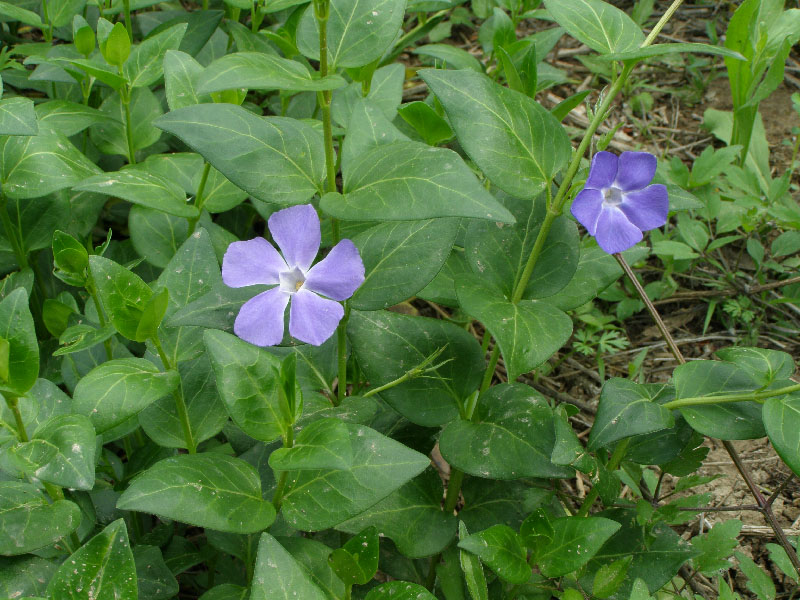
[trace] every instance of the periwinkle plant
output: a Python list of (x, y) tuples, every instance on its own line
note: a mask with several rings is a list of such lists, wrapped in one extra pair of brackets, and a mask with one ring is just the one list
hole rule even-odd
[[(779, 542), (781, 568), (800, 567), (795, 551), (730, 440), (767, 438), (792, 472), (800, 474), (800, 392), (791, 355), (770, 349), (733, 347), (718, 351), (718, 359), (687, 362), (627, 261), (644, 261), (651, 250), (643, 233), (693, 216), (699, 202), (656, 169), (659, 159), (643, 150), (611, 154), (597, 133), (641, 60), (662, 54), (694, 52), (725, 56), (729, 70), (744, 58), (734, 49), (701, 44), (654, 44), (682, 1), (675, 0), (646, 35), (625, 12), (601, 0), (500, 0), (481, 30), (482, 60), (451, 45), (421, 44), (424, 36), (467, 3), (411, 0), (210, 0), (191, 11), (148, 9), (154, 2), (44, 2), (39, 13), (27, 2), (0, 2), (11, 38), (38, 28), (54, 47), (20, 43), (15, 50), (33, 70), (4, 68), (0, 118), (0, 210), (8, 275), (0, 290), (0, 596), (66, 598), (271, 598), (399, 600), (649, 598), (667, 585), (724, 569), (739, 530), (733, 524), (686, 542), (671, 528), (708, 509), (700, 495), (689, 509), (664, 489), (672, 477), (688, 490), (704, 456), (703, 435), (722, 440)], [(677, 363), (670, 380), (615, 377), (604, 381), (588, 439), (572, 429), (581, 399), (540, 393), (540, 376), (573, 336), (573, 317), (625, 273), (651, 313)], [(547, 53), (565, 32), (614, 67), (575, 141), (560, 121), (586, 97), (579, 94), (550, 109), (541, 104)], [(403, 103), (406, 80), (415, 77), (398, 58), (411, 49), (437, 65), (417, 71), (426, 100)], [(514, 23), (545, 15), (559, 26), (519, 41)], [(737, 559), (752, 579), (758, 567)]]

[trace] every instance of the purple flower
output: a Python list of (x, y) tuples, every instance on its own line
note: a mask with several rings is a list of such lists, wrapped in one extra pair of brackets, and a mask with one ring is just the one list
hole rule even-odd
[(642, 240), (642, 232), (660, 227), (666, 223), (668, 212), (668, 194), (665, 186), (661, 184), (648, 185), (656, 172), (657, 158), (648, 152), (624, 152), (618, 157), (610, 152), (600, 151), (594, 155), (589, 174), (584, 189), (576, 196), (571, 209), (573, 215), (597, 240), (599, 245), (605, 252), (612, 254), (624, 251)]
[(344, 313), (343, 306), (338, 302), (349, 298), (364, 281), (365, 269), (357, 249), (351, 240), (344, 239), (332, 248), (327, 256), (312, 267), (312, 263), (318, 252), (321, 240), (320, 221), (315, 209), (310, 204), (290, 207), (272, 214), (268, 221), (269, 230), (280, 249), (280, 254), (264, 237), (230, 244), (223, 258), (222, 277), (225, 284), (235, 288), (261, 284), (276, 286), (257, 295), (243, 305), (235, 320), (234, 331), (240, 338), (259, 346), (270, 346), (280, 343), (284, 335), (284, 316), (287, 305), (291, 301), (289, 325), (289, 333), (298, 340), (318, 346), (332, 336)]

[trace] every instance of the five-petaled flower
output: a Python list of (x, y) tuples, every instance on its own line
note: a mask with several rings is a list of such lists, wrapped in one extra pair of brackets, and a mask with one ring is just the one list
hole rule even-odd
[(668, 212), (668, 196), (666, 187), (661, 184), (648, 185), (654, 176), (657, 165), (656, 156), (646, 152), (624, 152), (618, 157), (610, 152), (600, 151), (594, 155), (589, 174), (584, 189), (576, 196), (571, 209), (573, 216), (596, 238), (599, 245), (605, 252), (612, 254), (624, 251), (642, 240), (642, 232), (660, 227), (666, 223)]
[(225, 284), (236, 288), (260, 284), (275, 285), (270, 289), (257, 295), (243, 305), (235, 320), (234, 331), (240, 338), (259, 346), (277, 345), (283, 339), (285, 310), (291, 299), (289, 330), (292, 337), (309, 344), (320, 345), (332, 336), (345, 311), (339, 302), (349, 298), (364, 281), (365, 269), (358, 251), (352, 241), (345, 239), (336, 244), (324, 259), (311, 266), (319, 250), (321, 238), (320, 221), (315, 209), (309, 204), (289, 207), (272, 214), (267, 222), (270, 231), (283, 256), (268, 241), (260, 237), (230, 244), (223, 258), (222, 277)]

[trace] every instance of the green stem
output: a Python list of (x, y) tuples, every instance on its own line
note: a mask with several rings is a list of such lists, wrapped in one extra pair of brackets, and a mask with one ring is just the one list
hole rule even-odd
[[(187, 407), (183, 396), (181, 382), (172, 392), (176, 408), (181, 424), (185, 443), (188, 451), (191, 455), (196, 453), (196, 444), (194, 440)], [(151, 339), (166, 370), (177, 370), (164, 351), (157, 334), (151, 338)]]
[(131, 165), (136, 164), (135, 151), (133, 139), (133, 130), (130, 106), (130, 90), (122, 97), (126, 123), (126, 137), (128, 149), (128, 160)]
[(484, 374), (480, 390), (482, 392), (486, 391), (490, 386), (500, 354), (500, 349), (498, 344), (495, 344), (492, 350), (487, 368)]
[(202, 213), (202, 210), (206, 199), (204, 195), (205, 189), (209, 175), (211, 166), (207, 161), (205, 163), (198, 189), (195, 198), (194, 204), (198, 211), (198, 215), (187, 220), (189, 224), (188, 234), (191, 235), (195, 230), (197, 224)]
[(29, 267), (28, 258), (22, 247), (7, 210), (6, 201), (0, 189), (0, 219), (10, 243), (17, 262), (21, 270)]
[(800, 391), (800, 384), (799, 384), (771, 390), (747, 392), (743, 393), (712, 396), (690, 397), (677, 399), (666, 403), (662, 406), (667, 409), (674, 409), (686, 406), (692, 406), (734, 402), (749, 401), (760, 401), (769, 398), (789, 394), (795, 392)]
[[(605, 468), (610, 472), (615, 471), (624, 457), (631, 438), (626, 438), (618, 443), (613, 452)], [(599, 495), (599, 485), (594, 485), (584, 500), (576, 516), (586, 517), (595, 501)]]
[(18, 439), (22, 442), (28, 442), (29, 440), (19, 407), (19, 397), (8, 392), (7, 391), (4, 395), (7, 406), (14, 416), (17, 434)]
[[(105, 327), (107, 323), (103, 307), (100, 300), (90, 271), (87, 268), (87, 281), (85, 285), (85, 289), (92, 299), (98, 316), (98, 320), (101, 328)], [(108, 361), (113, 359), (113, 350), (111, 338), (104, 340), (104, 345)]]
[(123, 0), (123, 8), (125, 24), (130, 40), (133, 41), (133, 36), (131, 15), (130, 4), (130, 0)]
[(50, 20), (48, 9), (48, 0), (42, 0), (42, 7), (43, 23), (45, 26), (42, 30), (46, 42), (52, 42), (53, 36), (53, 26)]
[(203, 0), (202, 3), (202, 10), (208, 10), (209, 8), (209, 0)]
[(334, 405), (338, 405), (343, 401), (346, 396), (347, 390), (347, 347), (346, 328), (349, 317), (349, 305), (346, 300), (344, 306), (345, 313), (337, 328), (337, 353), (338, 375), (337, 397), (334, 401)]
[(451, 515), (455, 509), (459, 498), (462, 484), (464, 479), (465, 473), (459, 469), (451, 467), (450, 477), (448, 484), (443, 512), (447, 515)]
[[(276, 513), (280, 511), (281, 506), (283, 499), (288, 475), (288, 471), (281, 471), (277, 481), (276, 489), (272, 501)], [(283, 448), (292, 448), (294, 441), (294, 434), (293, 429), (290, 425), (287, 429), (283, 442)]]

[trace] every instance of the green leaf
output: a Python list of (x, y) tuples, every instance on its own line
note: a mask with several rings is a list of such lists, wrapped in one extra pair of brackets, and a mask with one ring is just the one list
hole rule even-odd
[(728, 570), (732, 564), (727, 560), (738, 546), (737, 537), (742, 529), (742, 522), (737, 519), (729, 519), (729, 520), (716, 523), (707, 533), (693, 537), (691, 541), (694, 548), (702, 553), (693, 558), (693, 565), (697, 571), (709, 576), (715, 575), (722, 570)]
[(150, 361), (138, 358), (128, 358), (108, 361), (93, 369), (79, 381), (75, 389), (73, 409), (76, 413), (88, 416), (99, 434), (118, 425), (138, 413), (152, 403), (176, 389), (180, 383), (178, 375), (175, 371), (162, 372)]
[(158, 120), (157, 126), (178, 137), (207, 160), (233, 183), (260, 200), (282, 204), (297, 204), (305, 202), (318, 192), (325, 175), (323, 138), (321, 133), (305, 123), (285, 117), (259, 117), (243, 108), (229, 104), (201, 104), (172, 111)]
[(429, 468), (363, 513), (336, 526), (338, 530), (354, 534), (371, 525), (376, 526), (381, 535), (390, 538), (396, 545), (401, 554), (410, 558), (420, 558), (434, 555), (442, 551), (452, 540), (456, 529), (456, 517), (442, 512), (441, 507), (443, 488), (441, 479), (435, 470)]
[(84, 246), (76, 239), (67, 233), (57, 230), (53, 233), (53, 239), (52, 246), (55, 266), (60, 269), (72, 273), (81, 274), (88, 266), (88, 252)]
[(128, 216), (128, 224), (131, 242), (136, 252), (152, 265), (161, 268), (166, 267), (170, 260), (175, 254), (180, 246), (188, 237), (188, 223), (185, 218), (179, 217), (154, 209), (134, 205), (131, 209)]
[(740, 53), (725, 47), (701, 43), (693, 43), (681, 42), (679, 43), (661, 43), (637, 49), (600, 55), (603, 60), (613, 60), (624, 61), (635, 60), (657, 56), (684, 53), (693, 53), (706, 54), (722, 56), (741, 61), (746, 59)]
[(46, 589), (51, 600), (77, 600), (84, 597), (90, 590), (94, 598), (138, 598), (137, 580), (134, 559), (129, 543), (125, 521), (120, 518), (109, 525), (75, 552), (61, 565)]
[[(351, 163), (361, 155), (377, 147), (400, 141), (410, 141), (408, 137), (399, 130), (391, 121), (392, 117), (388, 115), (377, 102), (368, 98), (362, 98), (359, 89), (359, 98), (352, 104), (350, 117), (346, 125), (347, 133), (344, 141), (341, 160), (343, 172), (349, 172)], [(392, 102), (392, 111), (396, 109)]]
[(622, 527), (619, 523), (603, 517), (582, 517), (575, 516), (558, 518), (550, 522), (553, 528), (553, 540), (544, 540), (536, 552), (536, 563), (544, 576), (551, 577), (558, 577), (575, 571), (587, 563), (600, 549), (607, 540)]
[(592, 451), (609, 446), (616, 441), (636, 435), (645, 434), (673, 427), (675, 423), (671, 412), (659, 405), (671, 398), (671, 388), (638, 384), (630, 380), (619, 378), (612, 378), (604, 383), (599, 402), (597, 414), (589, 438), (587, 448)]
[(461, 158), (452, 150), (432, 147), (418, 142), (396, 142), (375, 148), (352, 159), (344, 175), (344, 195), (326, 194), (321, 201), (321, 208), (332, 216), (347, 220), (410, 220), (443, 217), (466, 217), (513, 223), (513, 217), (483, 187)]
[(379, 549), (379, 540), (378, 529), (374, 526), (370, 526), (353, 537), (341, 548), (334, 550), (329, 557), (328, 561), (334, 571), (347, 587), (356, 584), (363, 585), (367, 583), (374, 577), (378, 567)]
[(56, 448), (56, 455), (44, 466), (36, 471), (36, 477), (44, 481), (63, 487), (88, 491), (93, 488), (95, 480), (96, 435), (90, 419), (80, 414), (55, 416), (38, 428), (34, 435), (34, 439), (46, 440)]
[(467, 51), (458, 47), (447, 44), (435, 43), (437, 44), (429, 44), (417, 47), (412, 52), (418, 55), (431, 57), (441, 62), (448, 68), (465, 70), (463, 69), (468, 69), (479, 73), (483, 73), (483, 68), (479, 60)]
[(420, 101), (414, 101), (401, 106), (398, 111), (400, 115), (422, 138), (424, 142), (432, 146), (436, 146), (452, 139), (455, 135), (452, 129), (445, 119), (441, 116), (430, 106), (424, 102)]
[(359, 251), (365, 267), (365, 280), (349, 302), (352, 307), (359, 310), (376, 310), (394, 305), (414, 295), (427, 285), (438, 273), (450, 253), (459, 225), (458, 219), (432, 219), (423, 221), (404, 221), (379, 224), (354, 237), (353, 241)]
[[(480, 559), (471, 553), (461, 549), (459, 552), (460, 563), (470, 595), (473, 600), (489, 600), (487, 584)], [(463, 522), (459, 522), (459, 540), (465, 540), (469, 535), (466, 527)]]
[[(762, 419), (762, 407), (758, 403), (749, 401), (680, 407), (680, 411), (692, 428), (705, 435), (725, 440), (736, 439), (757, 439), (766, 435)], [(754, 391), (760, 387), (748, 371), (733, 363), (721, 361), (699, 360), (678, 366), (672, 374), (676, 391), (676, 399), (695, 397), (711, 397), (722, 394)]]
[(167, 102), (171, 111), (188, 106), (204, 103), (211, 103), (211, 95), (201, 94), (198, 91), (204, 68), (197, 60), (187, 53), (176, 50), (168, 50), (164, 56), (163, 67)]
[[(0, 135), (13, 135), (32, 136), (37, 135), (39, 130), (36, 113), (34, 109), (33, 101), (29, 98), (18, 96), (0, 100)], [(0, 1), (0, 12), (2, 12), (2, 4), (6, 4)]]
[(534, 100), (520, 93), (501, 87), (482, 74), (471, 71), (422, 70), (420, 75), (443, 105), (458, 139), (465, 151), (492, 183), (513, 196), (530, 199), (540, 193), (544, 187), (570, 160), (571, 146), (566, 133), (556, 118)]
[(138, 545), (133, 549), (137, 579), (139, 598), (150, 600), (167, 600), (177, 595), (179, 590), (179, 584), (165, 562), (161, 551), (158, 547), (149, 545)]
[[(394, 40), (400, 30), (405, 11), (406, 0), (330, 0), (330, 14), (327, 24), (328, 55), (331, 69), (364, 66), (380, 58)], [(313, 6), (309, 5), (297, 26), (297, 44), (300, 51), (309, 58), (319, 60), (319, 37), (317, 20), (315, 18)]]
[(33, 475), (36, 471), (55, 457), (57, 450), (55, 446), (46, 440), (31, 440), (26, 442), (13, 443), (4, 447), (5, 452), (0, 455), (0, 462), (4, 471), (23, 479), (26, 475)]
[(502, 579), (514, 584), (524, 584), (531, 578), (531, 568), (527, 563), (527, 553), (521, 539), (517, 533), (506, 525), (495, 525), (485, 530), (471, 535), (459, 541), (459, 547), (476, 555)]
[(0, 391), (18, 396), (22, 396), (31, 389), (36, 382), (39, 371), (39, 347), (35, 331), (33, 319), (28, 304), (28, 294), (24, 288), (17, 288), (3, 299), (0, 303), (0, 337), (8, 343), (7, 352), (8, 377), (4, 381), (0, 380)]
[(344, 585), (330, 566), (327, 560), (331, 553), (331, 548), (317, 541), (301, 537), (281, 537), (279, 540), (281, 544), (310, 576), (314, 583), (330, 598), (344, 598)]
[(154, 293), (142, 311), (142, 315), (136, 333), (136, 339), (140, 340), (153, 339), (158, 335), (158, 328), (162, 321), (166, 312), (169, 301), (169, 294), (167, 288), (162, 288), (159, 293)]
[(81, 181), (98, 173), (100, 169), (76, 149), (66, 137), (50, 132), (44, 132), (34, 136), (18, 136), (0, 137), (0, 181), (5, 196), (10, 199), (24, 199), (39, 198), (65, 188), (72, 187)]
[(46, 593), (46, 584), (58, 567), (56, 563), (41, 557), (29, 555), (9, 558), (0, 557), (0, 597), (17, 598), (39, 596), (43, 598)]
[(392, 581), (380, 585), (370, 590), (364, 600), (436, 600), (436, 596), (432, 594), (425, 588), (419, 584), (402, 581)]
[(53, 6), (49, 7), (50, 13), (50, 19), (54, 27), (62, 27), (68, 24), (72, 21), (74, 15), (83, 12), (84, 8), (86, 4), (86, 0), (61, 0), (60, 2), (56, 2)]
[(353, 448), (352, 468), (342, 470), (290, 471), (282, 508), (283, 517), (291, 527), (305, 531), (317, 531), (335, 526), (371, 507), (427, 468), (429, 461), (427, 457), (367, 427), (347, 424)]
[(50, 504), (41, 493), (31, 484), (19, 481), (1, 481), (0, 486), (0, 555), (7, 556), (24, 554), (53, 544), (77, 529), (81, 519), (81, 512), (77, 505), (67, 500), (58, 500)]
[(136, 336), (137, 329), (144, 309), (152, 295), (152, 291), (142, 279), (118, 263), (100, 256), (94, 255), (89, 258), (90, 271), (103, 305), (108, 313), (111, 321), (118, 332), (129, 339), (139, 341)]
[(794, 372), (795, 368), (794, 360), (790, 354), (778, 351), (753, 347), (729, 347), (718, 350), (715, 354), (722, 360), (736, 364), (750, 374), (761, 387), (766, 387), (774, 382), (789, 379)]
[(796, 474), (800, 474), (800, 392), (788, 395), (778, 396), (767, 399), (763, 406), (763, 422), (767, 435), (775, 450), (783, 460)]
[(102, 54), (107, 63), (110, 65), (121, 68), (129, 57), (131, 52), (131, 40), (127, 31), (123, 23), (117, 22), (114, 26), (105, 40), (101, 40), (99, 46)]
[[(198, 444), (218, 434), (228, 421), (228, 415), (217, 391), (213, 369), (207, 355), (203, 354), (196, 359), (179, 363), (178, 368), (180, 375), (182, 392), (186, 406), (193, 439)], [(155, 401), (139, 413), (139, 422), (147, 435), (160, 446), (171, 448), (185, 448), (186, 444), (181, 421), (174, 398), (170, 395)]]
[(250, 589), (229, 583), (225, 583), (214, 587), (210, 589), (200, 597), (200, 600), (247, 600), (250, 596)]
[(34, 12), (15, 5), (8, 2), (2, 1), (0, 4), (0, 15), (12, 21), (17, 21), (30, 26), (41, 28), (43, 24), (38, 14)]
[(310, 71), (300, 62), (259, 52), (236, 52), (225, 56), (213, 62), (204, 72), (198, 93), (205, 94), (239, 88), (266, 90), (288, 90), (297, 92), (308, 91), (313, 92), (336, 89), (347, 84), (340, 75), (331, 75), (323, 79), (315, 79)]
[(456, 291), (461, 307), (470, 315), (483, 323), (498, 343), (504, 358), (509, 380), (513, 381), (519, 376), (530, 371), (544, 362), (566, 343), (572, 333), (572, 319), (561, 310), (541, 300), (522, 300), (515, 304), (502, 297), (497, 290), (474, 276), (463, 276), (456, 280)]
[(276, 539), (267, 533), (263, 533), (259, 541), (250, 600), (271, 600), (275, 599), (292, 600), (329, 600), (326, 596), (314, 582), (308, 573), (281, 545)]
[(601, 54), (622, 53), (638, 49), (644, 41), (644, 36), (639, 27), (625, 12), (602, 0), (546, 0), (545, 5), (551, 16), (573, 37)]
[(471, 475), (496, 479), (515, 479), (523, 477), (572, 477), (573, 469), (551, 464), (550, 457), (555, 442), (554, 417), (546, 401), (539, 393), (524, 385), (518, 384), (502, 384), (492, 387), (481, 395), (472, 420), (455, 420), (448, 424), (443, 431), (439, 441), (441, 453), (450, 464)]
[(741, 570), (747, 578), (747, 588), (757, 596), (761, 600), (774, 600), (776, 596), (776, 590), (775, 585), (770, 576), (750, 558), (739, 552), (734, 552)]
[(124, 65), (123, 72), (131, 87), (133, 88), (150, 86), (158, 81), (163, 75), (163, 66), (165, 53), (170, 50), (177, 50), (180, 45), (188, 26), (188, 23), (179, 23), (146, 39), (134, 48)]
[(95, 192), (124, 199), (141, 206), (158, 210), (181, 217), (196, 217), (198, 212), (196, 207), (186, 202), (186, 195), (182, 188), (174, 182), (148, 172), (142, 167), (133, 166), (117, 172), (105, 173), (86, 180), (74, 188), (79, 191)]
[[(502, 194), (500, 198), (505, 206), (514, 216), (516, 223), (510, 226), (482, 221), (473, 221), (469, 224), (465, 240), (465, 255), (473, 272), (485, 282), (492, 284), (510, 299), (516, 281), (520, 278), (536, 241), (546, 214), (546, 200), (543, 193), (533, 200), (512, 198)], [(579, 236), (575, 222), (562, 216), (553, 222), (523, 295), (523, 299), (536, 299), (552, 296), (566, 286), (572, 279), (579, 262)]]
[(484, 356), (476, 339), (457, 325), (440, 320), (412, 317), (386, 311), (368, 313), (353, 310), (348, 325), (348, 335), (360, 368), (374, 387), (393, 381), (424, 361), (435, 352), (444, 349), (434, 362), (440, 365), (434, 372), (408, 380), (382, 392), (381, 397), (393, 408), (413, 422), (425, 426), (436, 426), (448, 422), (458, 414), (457, 404), (470, 395), (479, 386), (484, 363)]
[(592, 594), (598, 598), (607, 598), (611, 596), (620, 588), (626, 577), (629, 566), (633, 558), (629, 556), (602, 566), (595, 575), (592, 590)]
[(268, 527), (275, 520), (275, 511), (272, 504), (262, 499), (260, 478), (256, 470), (243, 460), (218, 453), (179, 455), (162, 460), (134, 479), (119, 499), (116, 506), (120, 509), (144, 512), (202, 527), (234, 533), (255, 533)]
[[(118, 93), (108, 95), (101, 105), (99, 110), (110, 118), (104, 122), (94, 125), (90, 130), (91, 139), (101, 152), (108, 154), (116, 154), (128, 157), (128, 145), (125, 125), (126, 121), (124, 105)], [(135, 151), (143, 150), (158, 142), (161, 137), (161, 132), (153, 126), (154, 122), (163, 112), (160, 101), (150, 89), (146, 87), (134, 88), (131, 94), (130, 105), (132, 127), (132, 143)]]
[(282, 435), (285, 425), (280, 409), (278, 396), (280, 360), (265, 350), (250, 344), (230, 334), (221, 331), (207, 330), (204, 335), (205, 344), (213, 365), (219, 391), (233, 421), (246, 433), (256, 439), (267, 442), (273, 441)]
[(344, 422), (335, 418), (327, 418), (315, 421), (303, 428), (297, 436), (291, 448), (280, 448), (272, 452), (269, 458), (269, 464), (271, 468), (278, 471), (320, 469), (349, 469), (352, 465), (352, 448), (348, 429)]
[(791, 561), (785, 549), (781, 545), (769, 543), (766, 546), (770, 554), (770, 558), (774, 565), (778, 567), (780, 571), (796, 582), (798, 579), (798, 573)]

